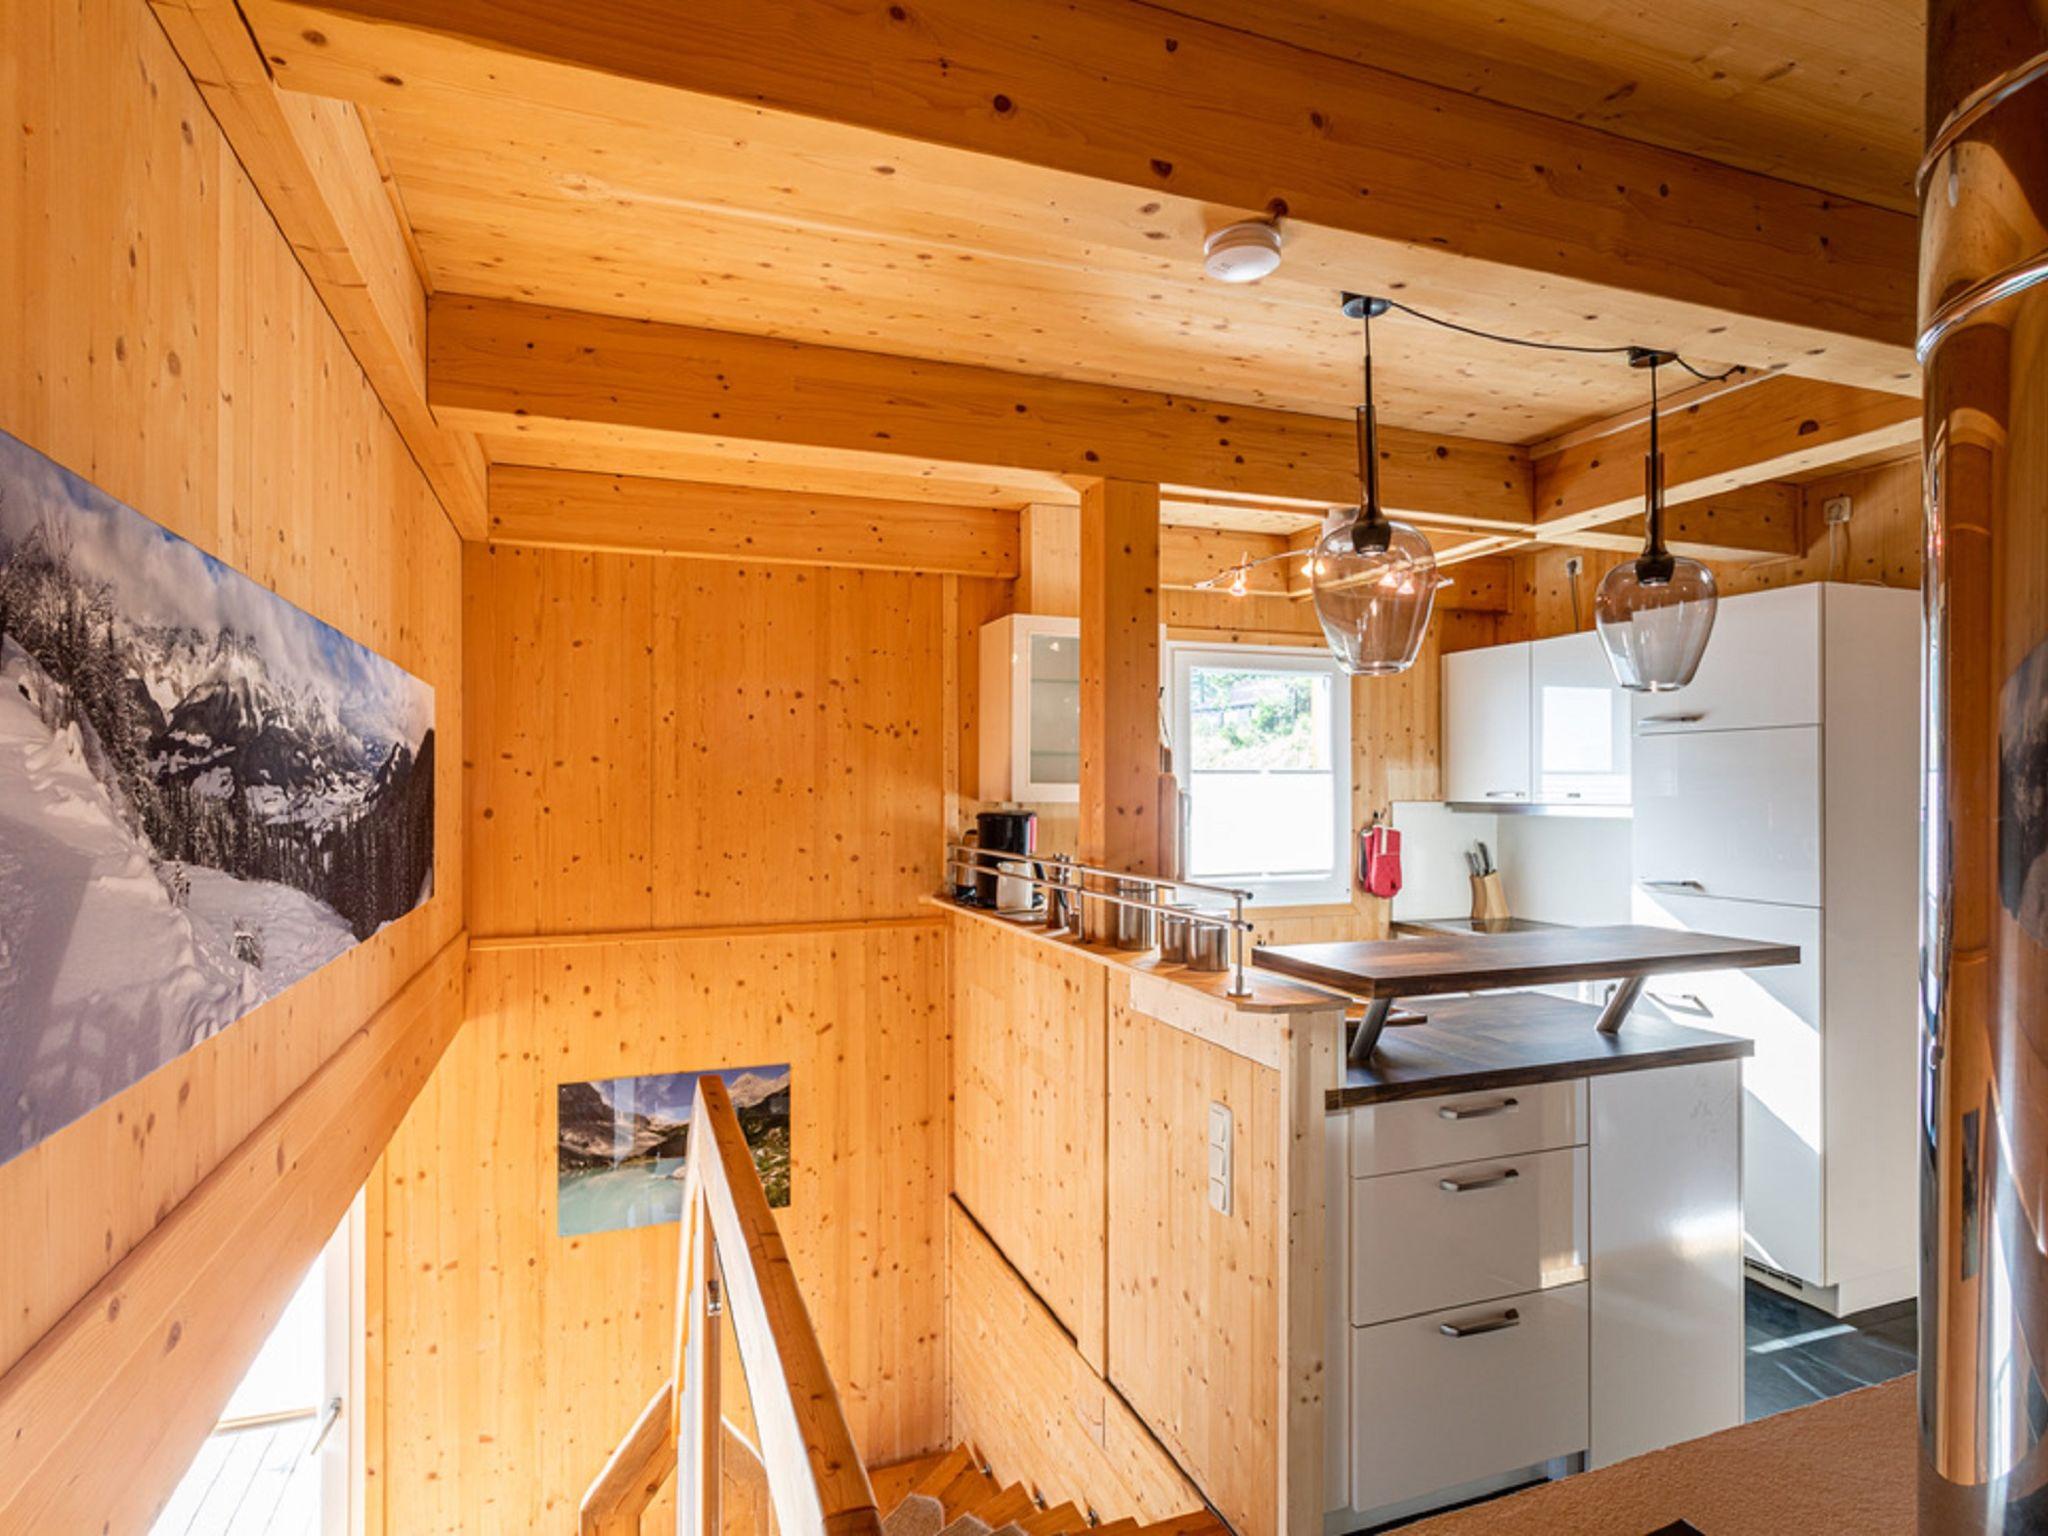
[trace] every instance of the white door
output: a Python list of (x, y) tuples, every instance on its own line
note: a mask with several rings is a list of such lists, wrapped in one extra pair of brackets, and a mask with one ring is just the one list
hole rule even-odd
[(1628, 805), (1630, 798), (1631, 696), (1616, 684), (1597, 634), (1581, 632), (1533, 642), (1530, 648), (1531, 740), (1534, 759), (1532, 792), (1535, 803), (1562, 805)]
[(1449, 802), (1500, 805), (1529, 802), (1532, 791), (1530, 724), (1530, 646), (1526, 643), (1454, 653), (1442, 659), (1443, 797)]

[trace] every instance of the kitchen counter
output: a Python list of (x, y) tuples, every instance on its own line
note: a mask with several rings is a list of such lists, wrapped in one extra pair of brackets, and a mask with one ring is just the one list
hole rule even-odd
[(1441, 999), (1428, 1006), (1426, 1023), (1386, 1028), (1369, 1063), (1348, 1066), (1342, 1086), (1326, 1093), (1327, 1108), (1333, 1112), (1376, 1103), (1519, 1086), (1747, 1057), (1755, 1051), (1752, 1041), (1691, 1028), (1646, 1015), (1616, 1035), (1595, 1029), (1599, 1008), (1530, 992)]
[(1252, 960), (1263, 969), (1369, 1000), (1404, 998), (1607, 979), (1632, 980), (1660, 973), (1797, 964), (1798, 946), (1767, 943), (1650, 926), (1614, 925), (1497, 933), (1462, 933), (1434, 930), (1415, 938), (1255, 947)]

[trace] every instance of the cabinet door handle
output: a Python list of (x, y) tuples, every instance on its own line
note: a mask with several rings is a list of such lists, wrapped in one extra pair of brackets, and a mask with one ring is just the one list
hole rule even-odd
[(1518, 1326), (1522, 1319), (1517, 1309), (1509, 1308), (1496, 1316), (1470, 1322), (1444, 1322), (1439, 1324), (1439, 1333), (1447, 1338), (1460, 1339), (1490, 1333)]
[(1457, 1194), (1498, 1186), (1519, 1179), (1518, 1169), (1509, 1168), (1501, 1173), (1468, 1179), (1443, 1178), (1438, 1181), (1441, 1191)]
[(1680, 994), (1674, 997), (1652, 992), (1649, 996), (1659, 1004), (1675, 1011), (1687, 1013), (1702, 1017), (1713, 1017), (1713, 1010), (1697, 993)]
[(1707, 888), (1702, 882), (1690, 879), (1678, 880), (1645, 880), (1641, 882), (1647, 889), (1686, 891), (1704, 893)]
[(1524, 792), (1506, 789), (1498, 789), (1485, 791), (1485, 798), (1512, 799), (1522, 798)]
[(1493, 1103), (1455, 1106), (1441, 1106), (1438, 1111), (1440, 1118), (1452, 1122), (1491, 1117), (1514, 1112), (1518, 1107), (1518, 1099), (1509, 1097)]
[(1691, 712), (1687, 713), (1669, 713), (1644, 716), (1642, 723), (1646, 724), (1659, 723), (1687, 724), (1698, 723), (1705, 718), (1704, 712)]

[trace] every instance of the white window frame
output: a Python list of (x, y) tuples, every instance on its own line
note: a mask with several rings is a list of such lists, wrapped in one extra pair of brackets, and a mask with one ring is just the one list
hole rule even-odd
[[(1354, 831), (1351, 808), (1351, 680), (1328, 651), (1318, 647), (1178, 641), (1168, 644), (1169, 710), (1176, 773), (1184, 790), (1191, 790), (1194, 773), (1191, 754), (1190, 673), (1197, 666), (1223, 666), (1262, 671), (1308, 673), (1332, 678), (1331, 739), (1335, 840), (1332, 873), (1322, 877), (1198, 876), (1187, 870), (1188, 877), (1246, 889), (1260, 906), (1300, 906), (1348, 903), (1352, 896)], [(1192, 847), (1191, 828), (1186, 845)]]

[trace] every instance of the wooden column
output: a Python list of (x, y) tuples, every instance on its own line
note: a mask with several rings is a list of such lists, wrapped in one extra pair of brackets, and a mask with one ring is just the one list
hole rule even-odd
[(1113, 480), (1083, 481), (1080, 522), (1081, 748), (1080, 795), (1081, 861), (1141, 873), (1157, 872), (1158, 851), (1160, 628), (1159, 569), (1159, 490), (1157, 485)]

